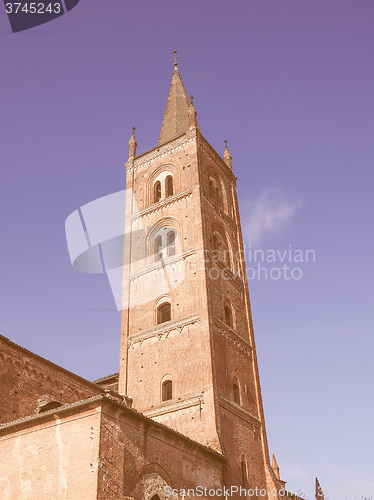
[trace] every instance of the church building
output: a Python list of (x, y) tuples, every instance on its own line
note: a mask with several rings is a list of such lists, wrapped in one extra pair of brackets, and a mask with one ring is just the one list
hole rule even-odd
[(134, 130), (129, 142), (129, 156), (126, 165), (126, 201), (120, 358), (118, 373), (90, 382), (15, 344), (0, 335), (0, 496), (2, 500), (149, 500), (211, 498), (300, 499), (286, 491), (274, 456), (270, 460), (253, 329), (236, 188), (231, 156), (226, 143), (222, 158), (204, 138), (199, 126), (193, 101), (188, 96), (175, 61), (173, 73), (158, 142), (154, 148), (139, 155)]

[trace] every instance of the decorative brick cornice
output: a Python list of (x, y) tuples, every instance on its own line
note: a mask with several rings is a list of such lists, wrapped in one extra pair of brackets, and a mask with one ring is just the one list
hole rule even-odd
[(199, 395), (182, 401), (178, 401), (172, 400), (167, 403), (163, 403), (157, 408), (148, 411), (142, 412), (145, 416), (153, 418), (162, 415), (192, 407), (197, 406), (201, 407), (204, 403), (204, 395)]
[(236, 233), (237, 229), (237, 226), (232, 218), (224, 211), (220, 208), (218, 208), (219, 213), (222, 218), (232, 230)]
[(257, 428), (261, 428), (261, 420), (246, 410), (236, 403), (226, 398), (221, 394), (219, 394), (219, 402), (220, 406), (235, 414), (237, 416), (250, 423)]
[(251, 357), (252, 353), (252, 348), (250, 344), (239, 336), (235, 331), (219, 319), (214, 316), (213, 321), (216, 326), (218, 326), (218, 330), (220, 334), (224, 336), (237, 348), (242, 351), (250, 357)]
[(174, 195), (169, 197), (150, 206), (132, 215), (132, 220), (136, 220), (150, 215), (158, 211), (162, 210), (166, 207), (174, 204), (178, 202), (191, 196), (193, 191), (189, 190)]
[(181, 333), (185, 327), (186, 327), (200, 321), (200, 315), (195, 315), (178, 321), (170, 322), (165, 323), (145, 332), (135, 335), (128, 337), (128, 347), (130, 347), (137, 343), (141, 342), (154, 337), (158, 337), (160, 341), (163, 337), (167, 338), (171, 331), (178, 330), (179, 333)]
[(199, 138), (200, 138), (199, 145), (202, 151), (208, 155), (214, 162), (219, 168), (223, 174), (231, 178), (232, 182), (236, 182), (236, 177), (231, 169), (229, 168), (221, 157), (214, 149), (204, 137), (200, 133)]
[[(9, 370), (21, 374), (18, 376), (24, 376), (33, 379), (39, 383), (48, 385), (56, 389), (67, 388), (78, 398), (84, 399), (86, 396), (85, 391), (100, 393), (102, 390), (96, 383), (89, 381), (42, 357), (13, 342), (0, 334), (0, 344), (1, 348), (0, 355), (0, 362), (6, 364)], [(12, 351), (7, 353), (6, 349), (1, 346), (2, 343)], [(111, 391), (114, 395), (114, 391)]]
[(166, 155), (168, 155), (181, 148), (188, 144), (196, 138), (196, 130), (190, 130), (186, 133), (184, 133), (158, 147), (153, 148), (143, 153), (135, 158), (134, 162), (128, 162), (125, 164), (128, 172), (133, 171), (137, 171), (141, 169), (146, 166), (150, 165), (153, 161), (162, 159)]
[(204, 192), (203, 195), (206, 201), (210, 202), (209, 203), (216, 211), (223, 220), (234, 232), (237, 230), (237, 226), (235, 224), (233, 220), (221, 207), (214, 203), (208, 194)]
[(242, 290), (243, 288), (243, 284), (242, 279), (233, 273), (233, 271), (226, 266), (221, 262), (218, 260), (214, 262), (226, 273), (226, 276), (230, 278), (236, 286)]
[(136, 272), (130, 274), (130, 281), (134, 281), (143, 275), (148, 274), (148, 273), (159, 269), (163, 269), (166, 267), (184, 260), (190, 256), (196, 254), (196, 250), (197, 249), (193, 248), (187, 251), (168, 258), (164, 259), (146, 267), (140, 271)]

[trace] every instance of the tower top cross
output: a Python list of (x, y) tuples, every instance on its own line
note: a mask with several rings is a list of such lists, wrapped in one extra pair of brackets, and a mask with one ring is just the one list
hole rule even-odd
[(177, 62), (177, 57), (179, 57), (179, 55), (178, 55), (176, 50), (174, 50), (174, 67), (177, 67), (178, 63)]

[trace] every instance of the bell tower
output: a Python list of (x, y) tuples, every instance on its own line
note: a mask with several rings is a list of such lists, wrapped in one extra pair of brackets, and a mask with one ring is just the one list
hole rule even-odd
[[(126, 164), (126, 211), (119, 391), (132, 397), (135, 409), (191, 438), (224, 454), (228, 459), (225, 475), (226, 484), (266, 491), (257, 498), (268, 498), (267, 492), (278, 490), (283, 484), (270, 465), (253, 331), (236, 190), (236, 178), (232, 169), (232, 159), (226, 143), (222, 159), (203, 137), (197, 121), (195, 108), (185, 89), (176, 61), (157, 147), (137, 156), (135, 135), (130, 136), (129, 158)], [(277, 499), (276, 493), (268, 497)]]

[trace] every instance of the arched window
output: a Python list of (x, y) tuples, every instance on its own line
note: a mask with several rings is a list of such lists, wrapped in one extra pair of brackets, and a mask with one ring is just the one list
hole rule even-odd
[(151, 499), (152, 500), (160, 500), (160, 497), (157, 495), (153, 495)]
[(57, 401), (50, 401), (46, 403), (40, 405), (38, 409), (38, 413), (40, 413), (54, 409), (56, 409), (61, 406), (63, 404)]
[(213, 242), (214, 258), (224, 264), (227, 265), (227, 254), (228, 252), (226, 246), (222, 237), (218, 232), (215, 232), (213, 236)]
[(154, 245), (154, 256), (155, 261), (157, 261), (161, 260), (162, 254), (162, 239), (161, 235), (155, 238)]
[(161, 324), (167, 322), (171, 320), (171, 304), (167, 302), (160, 305), (157, 310), (157, 324)]
[(217, 181), (215, 177), (210, 177), (209, 182), (209, 196), (218, 206), (223, 207), (223, 199), (222, 194), (219, 183)]
[(172, 399), (172, 380), (167, 380), (162, 383), (162, 401), (167, 401)]
[(176, 233), (173, 231), (169, 231), (167, 234), (167, 253), (168, 257), (175, 255), (175, 245)]
[(152, 258), (150, 262), (159, 262), (163, 259), (175, 256), (180, 250), (180, 239), (177, 238), (178, 234), (176, 230), (173, 226), (169, 225), (161, 225), (157, 230), (157, 232), (149, 237), (150, 239), (150, 246), (152, 254)]
[(212, 178), (210, 178), (209, 181), (209, 195), (214, 201), (215, 197), (215, 189), (214, 182)]
[(222, 249), (222, 241), (220, 237), (216, 232), (213, 237), (213, 249), (219, 251)]
[(157, 203), (161, 198), (161, 183), (160, 181), (156, 181), (154, 185), (154, 203)]
[(166, 177), (165, 182), (165, 196), (166, 198), (173, 195), (173, 177), (170, 175)]
[(246, 462), (244, 457), (242, 457), (241, 464), (242, 485), (244, 487), (248, 486), (247, 485), (248, 478), (247, 471), (247, 467)]
[(240, 397), (240, 389), (239, 384), (236, 378), (235, 378), (233, 382), (232, 388), (233, 390), (233, 399), (235, 403), (240, 404), (241, 404)]
[(227, 245), (226, 241), (218, 231), (214, 231), (213, 238), (213, 259), (220, 262), (231, 269), (231, 262), (229, 250), (227, 249)]
[(233, 326), (233, 316), (231, 307), (227, 304), (224, 306), (225, 320), (226, 325), (227, 325), (232, 328)]
[(222, 204), (222, 198), (220, 190), (218, 186), (216, 186), (216, 199), (217, 205), (221, 206)]

